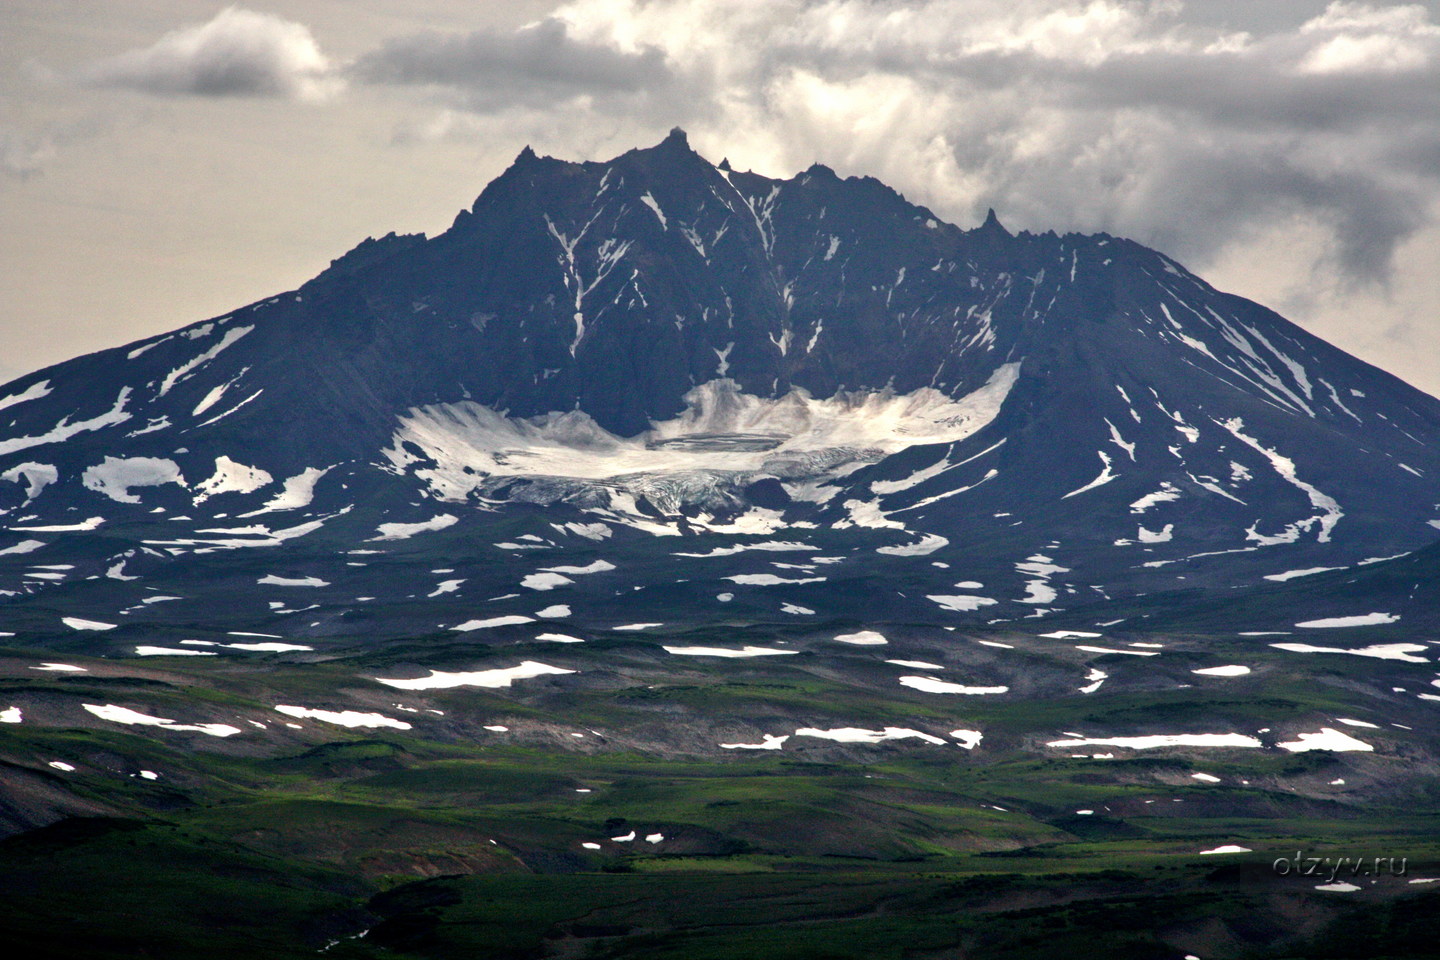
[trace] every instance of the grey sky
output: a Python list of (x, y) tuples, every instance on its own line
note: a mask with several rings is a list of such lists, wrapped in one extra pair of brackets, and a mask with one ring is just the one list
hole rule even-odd
[(1173, 255), (1219, 287), (1254, 298), (1362, 357), (1440, 394), (1440, 4), (1254, 0), (590, 0), (478, 3), (473, 0), (276, 0), (228, 6), (187, 0), (9, 0), (0, 7), (0, 274), (0, 379), (209, 316), (298, 285), (368, 234), (441, 230), (526, 143), (554, 156), (595, 160), (656, 141), (677, 123), (710, 159), (785, 177), (819, 160), (846, 174), (874, 174), (958, 224), (971, 226), (992, 205), (1011, 228), (1101, 231), (1130, 236)]

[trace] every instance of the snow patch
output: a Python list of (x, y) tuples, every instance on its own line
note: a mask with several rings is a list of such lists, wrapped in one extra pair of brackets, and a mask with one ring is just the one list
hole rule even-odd
[(82, 704), (83, 709), (101, 719), (121, 724), (153, 726), (175, 731), (197, 732), (217, 737), (228, 737), (242, 732), (240, 728), (225, 724), (180, 724), (173, 720), (146, 715), (130, 709), (110, 704), (104, 705)]
[(1303, 752), (1313, 750), (1327, 750), (1341, 752), (1373, 752), (1373, 746), (1332, 728), (1323, 728), (1317, 733), (1298, 733), (1298, 740), (1289, 742), (1279, 742), (1275, 745), (1290, 752)]
[(769, 734), (762, 734), (763, 742), (750, 744), (740, 743), (718, 744), (722, 749), (767, 750), (780, 750), (785, 742), (789, 739), (789, 735), (778, 736)]
[(1258, 748), (1264, 745), (1257, 739), (1249, 735), (1233, 734), (1191, 734), (1101, 738), (1078, 738), (1053, 741), (1046, 743), (1049, 747), (1113, 746), (1135, 749), (1150, 749), (1172, 746), (1213, 747), (1235, 747)]
[(522, 615), (507, 615), (488, 619), (474, 619), (467, 621), (450, 628), (455, 631), (466, 632), (472, 630), (514, 625), (534, 622), (534, 618)]
[(38, 497), (45, 487), (56, 482), (58, 478), (58, 471), (55, 465), (27, 462), (18, 465), (0, 474), (0, 480), (26, 484), (26, 504)]
[(61, 617), (61, 623), (75, 630), (107, 631), (116, 628), (116, 624), (102, 622), (75, 617)]
[(1194, 674), (1203, 676), (1232, 677), (1244, 676), (1249, 674), (1253, 671), (1249, 666), (1239, 665), (1225, 665), (1213, 667), (1197, 669), (1190, 671)]
[(928, 677), (912, 676), (904, 676), (897, 679), (901, 685), (926, 692), (939, 693), (973, 695), (1004, 694), (1010, 689), (1006, 686), (973, 686), (947, 682)]
[(514, 667), (478, 671), (451, 673), (431, 670), (430, 676), (416, 679), (395, 679), (373, 678), (378, 682), (395, 688), (411, 690), (430, 689), (445, 689), (462, 686), (475, 686), (489, 688), (502, 688), (511, 686), (514, 681), (548, 675), (574, 674), (578, 671), (548, 665), (535, 661), (525, 661)]
[(448, 514), (441, 514), (427, 520), (413, 523), (394, 522), (380, 524), (377, 528), (378, 537), (369, 538), (372, 541), (383, 541), (407, 539), (419, 533), (442, 530), (451, 526), (458, 522), (458, 518)]
[(856, 645), (885, 645), (889, 641), (881, 634), (872, 630), (863, 630), (858, 632), (838, 635), (832, 638), (838, 642)]
[(1297, 628), (1342, 628), (1388, 624), (1396, 622), (1401, 618), (1397, 615), (1380, 612), (1372, 612), (1367, 614), (1321, 619), (1296, 623)]
[(886, 727), (881, 730), (871, 730), (860, 728), (843, 727), (830, 730), (824, 730), (816, 728), (800, 728), (795, 731), (795, 736), (801, 736), (832, 740), (837, 742), (874, 744), (882, 741), (915, 738), (921, 739), (929, 743), (942, 745), (948, 743), (943, 738), (908, 728)]
[(663, 646), (666, 652), (675, 655), (732, 658), (745, 658), (780, 655), (793, 655), (800, 652), (793, 650), (784, 650), (747, 645), (740, 649), (699, 646)]
[(290, 705), (277, 705), (274, 709), (278, 712), (299, 719), (314, 719), (333, 724), (350, 728), (390, 728), (402, 730), (412, 729), (412, 724), (375, 713), (367, 713), (356, 711), (332, 711), (320, 709), (312, 709)]
[(234, 492), (244, 494), (251, 493), (273, 482), (273, 477), (263, 469), (244, 465), (223, 454), (215, 460), (215, 474), (195, 486), (199, 494), (195, 499), (196, 504), (221, 493)]
[(91, 466), (84, 471), (82, 482), (86, 488), (103, 494), (113, 500), (124, 503), (140, 503), (139, 497), (130, 493), (130, 488), (156, 486), (174, 482), (182, 487), (187, 486), (177, 464), (168, 459), (144, 457), (120, 458), (106, 456), (101, 464)]

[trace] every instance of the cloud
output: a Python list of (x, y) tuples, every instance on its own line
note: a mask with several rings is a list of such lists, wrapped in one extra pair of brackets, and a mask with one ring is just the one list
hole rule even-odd
[(26, 180), (40, 173), (45, 163), (55, 156), (55, 146), (52, 136), (28, 133), (8, 126), (0, 126), (0, 172), (15, 179)]
[(149, 47), (126, 52), (93, 65), (82, 73), (81, 79), (93, 85), (134, 90), (150, 94), (177, 96), (274, 98), (309, 101), (322, 100), (336, 92), (340, 84), (331, 65), (306, 26), (276, 16), (232, 6), (223, 10), (207, 23), (171, 31)]
[(653, 46), (627, 51), (610, 44), (581, 41), (572, 36), (566, 23), (551, 17), (512, 31), (484, 30), (455, 34), (431, 32), (393, 39), (358, 58), (349, 71), (357, 80), (380, 85), (420, 85), (450, 90), (471, 111), (487, 113), (524, 107), (556, 107), (582, 99), (590, 105), (615, 99), (655, 95), (669, 86), (673, 78), (662, 52)]
[[(1400, 245), (1428, 222), (1440, 195), (1440, 171), (1431, 161), (1440, 151), (1440, 28), (1424, 5), (1335, 2), (1304, 23), (1275, 21), (1264, 33), (1241, 33), (1193, 20), (1172, 0), (833, 0), (573, 0), (539, 23), (512, 34), (431, 35), (392, 42), (360, 60), (359, 69), (370, 83), (425, 84), (452, 92), (445, 131), (464, 130), (454, 113), (471, 110), (501, 124), (543, 116), (536, 129), (603, 128), (622, 142), (683, 124), (702, 149), (771, 174), (788, 174), (820, 159), (844, 173), (873, 173), (957, 222), (974, 222), (992, 204), (1012, 227), (1113, 231), (1156, 245), (1203, 268), (1236, 243), (1298, 215), (1327, 233), (1326, 264), (1357, 283), (1384, 280)], [(594, 142), (599, 150), (632, 144)], [(562, 136), (554, 149), (574, 149)]]

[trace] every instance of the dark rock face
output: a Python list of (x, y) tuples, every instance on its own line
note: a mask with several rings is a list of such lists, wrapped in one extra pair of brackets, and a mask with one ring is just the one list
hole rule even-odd
[[(368, 239), (300, 289), (164, 336), (59, 364), (0, 389), (0, 584), (15, 611), (39, 603), (103, 611), (142, 566), (152, 588), (186, 565), (225, 566), (233, 558), (328, 557), (372, 539), (489, 544), (530, 532), (543, 550), (604, 542), (637, 558), (724, 549), (735, 559), (636, 570), (627, 587), (737, 575), (757, 537), (857, 554), (840, 566), (857, 578), (906, 579), (897, 610), (1016, 616), (1175, 587), (1233, 587), (1301, 568), (1336, 567), (1415, 549), (1435, 539), (1440, 402), (1330, 346), (1256, 304), (1216, 291), (1163, 255), (1112, 236), (1010, 234), (993, 213), (975, 230), (956, 229), (872, 178), (842, 178), (820, 165), (782, 182), (709, 164), (675, 131), (657, 146), (600, 163), (570, 163), (525, 152), (441, 236)], [(841, 579), (810, 567), (779, 590), (822, 595)], [(365, 587), (316, 595), (341, 618)], [(474, 580), (514, 586), (514, 573), (493, 571)]]

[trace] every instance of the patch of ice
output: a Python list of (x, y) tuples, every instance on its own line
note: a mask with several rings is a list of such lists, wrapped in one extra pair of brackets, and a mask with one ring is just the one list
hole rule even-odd
[(950, 731), (949, 735), (957, 740), (957, 745), (968, 750), (973, 750), (980, 742), (983, 738), (982, 732), (975, 730), (958, 729)]
[(926, 534), (916, 543), (898, 546), (888, 546), (876, 548), (876, 553), (893, 556), (923, 556), (928, 555), (948, 545), (949, 541), (944, 537), (933, 534)]
[(970, 595), (927, 595), (926, 599), (930, 600), (945, 610), (960, 612), (968, 612), (977, 610), (982, 607), (994, 605), (999, 602), (992, 598)]
[(1298, 733), (1298, 741), (1280, 742), (1276, 744), (1280, 748), (1293, 752), (1303, 752), (1313, 750), (1327, 750), (1341, 752), (1355, 751), (1366, 752), (1373, 752), (1373, 746), (1332, 728), (1323, 728), (1317, 733)]
[(1078, 738), (1053, 741), (1046, 743), (1049, 747), (1114, 746), (1138, 750), (1175, 746), (1204, 747), (1235, 747), (1258, 748), (1263, 746), (1260, 740), (1249, 735), (1233, 734), (1190, 734), (1100, 738)]
[(886, 663), (911, 668), (925, 670), (941, 670), (946, 669), (941, 665), (930, 663), (924, 661), (893, 659), (885, 660)]
[(1061, 499), (1065, 499), (1075, 496), (1104, 485), (1121, 476), (1112, 472), (1112, 462), (1109, 456), (1102, 451), (1096, 451), (1103, 464), (1101, 473), (1093, 480), (1083, 486), (1063, 495)]
[(1329, 542), (1332, 530), (1344, 514), (1338, 502), (1312, 485), (1298, 478), (1293, 460), (1265, 447), (1257, 440), (1243, 433), (1244, 422), (1239, 417), (1221, 422), (1215, 421), (1238, 439), (1265, 457), (1280, 477), (1306, 494), (1312, 506), (1321, 512), (1296, 526), (1308, 527), (1311, 523), (1318, 522), (1317, 542)]
[(253, 330), (253, 326), (231, 327), (216, 344), (167, 374), (157, 392), (156, 397), (164, 397), (174, 385), (192, 374), (194, 370), (207, 363), (217, 355)]
[(718, 744), (723, 749), (768, 750), (780, 750), (785, 742), (789, 739), (789, 735), (777, 735), (762, 734), (762, 742), (757, 744), (736, 743), (724, 744)]
[(380, 524), (377, 528), (378, 536), (371, 538), (371, 541), (387, 541), (407, 539), (419, 533), (442, 530), (458, 522), (458, 518), (448, 514), (441, 514), (427, 520), (411, 523), (394, 522)]
[(134, 653), (139, 656), (218, 656), (213, 652), (181, 648), (146, 645), (141, 645), (134, 648)]
[(1087, 645), (1076, 645), (1075, 649), (1087, 652), (1106, 654), (1125, 654), (1135, 656), (1153, 656), (1160, 655), (1155, 651), (1148, 651), (1128, 649), (1121, 649)]
[(431, 593), (427, 594), (427, 598), (434, 598), (446, 594), (456, 592), (461, 584), (467, 581), (464, 578), (441, 581)]
[(412, 690), (429, 689), (444, 689), (462, 686), (474, 686), (490, 688), (510, 687), (514, 681), (546, 675), (574, 674), (578, 671), (548, 665), (535, 661), (525, 661), (514, 667), (478, 671), (450, 673), (432, 670), (429, 676), (416, 679), (395, 679), (373, 678), (378, 682), (395, 688)]
[[(859, 451), (894, 453), (911, 446), (961, 441), (992, 421), (1018, 375), (1018, 362), (1001, 366), (986, 385), (958, 401), (927, 386), (904, 396), (886, 392), (842, 392), (821, 400), (798, 388), (777, 399), (745, 394), (734, 380), (718, 379), (697, 386), (685, 395), (686, 410), (634, 437), (623, 438), (605, 431), (584, 411), (556, 412), (526, 419), (511, 418), (472, 401), (415, 407), (402, 417), (392, 446), (383, 453), (401, 471), (420, 461), (409, 448), (411, 443), (434, 463), (415, 470), (444, 499), (462, 499), (487, 477), (525, 475), (602, 479), (638, 473), (697, 471), (759, 471), (768, 462), (799, 463), (812, 453), (850, 451), (853, 462)], [(709, 442), (712, 437), (760, 436), (780, 441), (746, 450)]]
[(837, 742), (874, 744), (885, 740), (917, 738), (933, 744), (947, 744), (943, 738), (911, 729), (886, 726), (882, 731), (846, 727), (826, 730), (815, 728), (802, 728), (795, 731), (794, 735), (832, 740)]
[(17, 706), (12, 706), (0, 712), (0, 723), (15, 724), (23, 723), (23, 718), (21, 708)]
[(1290, 652), (1305, 653), (1325, 653), (1344, 654), (1381, 659), (1418, 663), (1429, 662), (1427, 658), (1413, 655), (1429, 649), (1424, 645), (1403, 643), (1371, 645), (1361, 648), (1351, 649), (1295, 643), (1273, 643), (1269, 646)]
[(258, 509), (241, 515), (243, 519), (271, 512), (299, 509), (309, 505), (313, 500), (315, 485), (332, 467), (317, 468), (311, 467), (285, 480), (281, 492)]
[(953, 694), (975, 695), (1002, 694), (1008, 692), (1008, 686), (972, 686), (942, 681), (933, 678), (914, 676), (904, 676), (897, 679), (901, 685), (927, 692)]
[(47, 545), (42, 541), (26, 539), (10, 547), (0, 549), (0, 555), (12, 555), (29, 553)]
[(273, 482), (273, 477), (263, 469), (244, 465), (223, 455), (215, 459), (215, 474), (195, 486), (199, 495), (195, 499), (196, 505), (217, 494), (232, 492), (246, 494), (251, 493)]
[(1343, 567), (1314, 567), (1287, 571), (1277, 574), (1265, 575), (1264, 579), (1274, 581), (1281, 582), (1331, 571), (1347, 569)]
[(1372, 612), (1367, 614), (1321, 619), (1296, 623), (1295, 627), (1308, 629), (1323, 628), (1342, 628), (1388, 624), (1396, 622), (1401, 618), (1397, 615), (1380, 612)]
[(733, 658), (744, 658), (779, 655), (793, 655), (799, 652), (794, 650), (784, 650), (747, 645), (740, 649), (700, 646), (663, 646), (666, 652), (676, 655)]
[(538, 591), (548, 591), (564, 585), (575, 583), (572, 579), (557, 573), (538, 572), (527, 575), (521, 581), (521, 586)]
[(107, 631), (116, 628), (116, 624), (102, 622), (75, 617), (61, 617), (61, 623), (75, 630)]
[(1224, 845), (1208, 850), (1199, 851), (1199, 855), (1220, 855), (1245, 853), (1254, 852), (1249, 848), (1232, 844)]
[(1094, 639), (1103, 637), (1103, 634), (1083, 631), (1065, 630), (1059, 630), (1037, 636), (1044, 638), (1061, 640), (1070, 639)]
[(314, 576), (291, 578), (270, 574), (255, 581), (260, 585), (269, 585), (291, 587), (321, 587), (330, 586), (329, 582)]
[(568, 643), (577, 643), (584, 642), (583, 639), (563, 634), (553, 633), (543, 633), (537, 635), (536, 639), (553, 642)]
[(153, 726), (175, 731), (197, 732), (217, 737), (228, 737), (242, 732), (240, 728), (226, 724), (178, 724), (174, 720), (146, 715), (130, 709), (114, 705), (82, 704), (83, 709), (101, 719), (121, 724)]
[(663, 626), (665, 624), (658, 622), (645, 622), (619, 625), (609, 628), (613, 631), (640, 631), (655, 627)]
[(65, 441), (82, 432), (95, 431), (127, 421), (132, 415), (123, 410), (131, 392), (131, 387), (124, 387), (120, 391), (114, 404), (110, 410), (91, 419), (72, 423), (67, 416), (58, 424), (44, 434), (0, 440), (0, 456), (35, 446)]
[(1209, 783), (1216, 783), (1221, 782), (1221, 778), (1215, 776), (1210, 774), (1197, 772), (1191, 774), (1191, 778), (1199, 780)]
[(540, 568), (546, 572), (572, 575), (586, 575), (616, 570), (615, 565), (603, 559), (597, 559), (592, 562), (583, 566), (565, 565), (546, 568)]
[(46, 379), (32, 384), (19, 393), (0, 398), (0, 410), (34, 399), (38, 399), (50, 394), (52, 389), (50, 385), (50, 381)]
[(26, 462), (13, 467), (0, 474), (0, 480), (19, 483), (23, 482), (26, 486), (26, 504), (40, 495), (44, 488), (58, 481), (58, 469), (54, 465), (35, 462)]
[(1354, 884), (1346, 882), (1335, 882), (1315, 886), (1316, 890), (1331, 892), (1353, 892), (1358, 891), (1362, 888)]
[(274, 709), (280, 713), (300, 719), (314, 719), (333, 724), (353, 728), (392, 728), (402, 730), (413, 729), (411, 724), (375, 713), (367, 713), (356, 711), (333, 711), (318, 709), (311, 709), (290, 705), (277, 705)]
[(1180, 489), (1171, 482), (1162, 482), (1160, 489), (1142, 497), (1130, 505), (1131, 513), (1142, 514), (1152, 507), (1158, 504), (1179, 499), (1182, 495)]
[(533, 622), (535, 618), (523, 615), (507, 615), (488, 619), (473, 619), (449, 628), (455, 631), (465, 632), (472, 630), (514, 625)]
[(20, 532), (76, 532), (91, 531), (97, 529), (107, 521), (102, 517), (91, 517), (73, 524), (65, 524), (30, 526), (10, 526), (10, 530)]
[(1193, 669), (1191, 673), (1204, 676), (1229, 677), (1236, 677), (1250, 674), (1252, 670), (1249, 666), (1239, 665), (1226, 665), (1207, 668)]
[(86, 488), (100, 493), (115, 501), (125, 503), (140, 503), (139, 497), (129, 492), (131, 488), (156, 486), (174, 482), (182, 487), (187, 486), (177, 464), (168, 459), (144, 457), (120, 458), (106, 456), (102, 463), (86, 468), (81, 481)]
[(855, 645), (883, 645), (889, 642), (882, 634), (872, 630), (862, 630), (857, 632), (838, 635), (833, 638), (835, 641)]
[(710, 558), (731, 556), (746, 551), (754, 550), (761, 551), (814, 551), (819, 549), (809, 544), (790, 541), (767, 541), (759, 543), (739, 544), (727, 547), (717, 547), (705, 553), (677, 553), (673, 555), (690, 558)]
[(63, 663), (44, 662), (39, 666), (33, 666), (29, 669), (40, 671), (59, 672), (87, 672), (85, 668)]
[(312, 646), (272, 641), (267, 642), (218, 644), (224, 648), (252, 652), (278, 652), (311, 651), (315, 650)]
[(62, 761), (50, 761), (47, 766), (66, 772), (74, 772), (77, 767)]
[(791, 584), (789, 585), (823, 582), (828, 578), (822, 577), (800, 578), (784, 578), (774, 574), (762, 573), (760, 574), (747, 574), (728, 576), (723, 578), (741, 585), (770, 586)]

